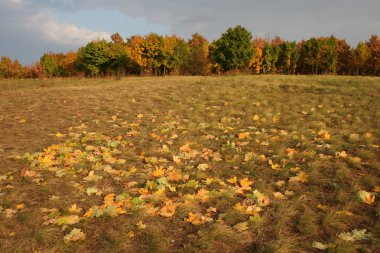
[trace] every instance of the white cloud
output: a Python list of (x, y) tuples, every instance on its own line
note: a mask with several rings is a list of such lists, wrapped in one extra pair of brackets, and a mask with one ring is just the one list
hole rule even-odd
[(66, 45), (81, 45), (85, 44), (90, 41), (99, 39), (103, 39), (110, 40), (110, 33), (104, 32), (92, 31), (86, 28), (78, 27), (72, 24), (66, 23), (60, 23), (56, 21), (53, 17), (47, 14), (43, 13), (39, 13), (31, 16), (29, 19), (26, 27), (37, 32), (41, 34), (48, 40), (55, 43)]

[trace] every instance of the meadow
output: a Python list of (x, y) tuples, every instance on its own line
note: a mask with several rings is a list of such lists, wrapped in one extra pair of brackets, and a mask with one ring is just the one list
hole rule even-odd
[(372, 77), (305, 76), (267, 76), (180, 77), (131, 77), (120, 80), (96, 79), (0, 80), (0, 252), (254, 252), (380, 252), (380, 78)]

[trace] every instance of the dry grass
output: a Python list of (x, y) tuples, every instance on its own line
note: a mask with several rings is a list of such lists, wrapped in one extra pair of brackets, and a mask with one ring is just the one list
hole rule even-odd
[[(373, 205), (365, 204), (355, 196), (359, 190), (373, 191), (380, 186), (380, 79), (367, 77), (303, 76), (236, 76), (232, 77), (188, 77), (128, 78), (118, 81), (109, 79), (79, 80), (75, 79), (53, 80), (0, 80), (0, 179), (0, 252), (313, 252), (312, 241), (330, 244), (329, 252), (378, 252), (380, 248), (380, 197), (378, 192)], [(137, 173), (125, 179), (117, 180), (106, 172), (96, 186), (104, 192), (101, 196), (88, 196), (72, 185), (79, 182), (85, 187), (93, 186), (82, 180), (90, 168), (84, 167), (81, 173), (59, 177), (47, 171), (40, 171), (44, 180), (43, 184), (36, 184), (32, 178), (22, 177), (19, 172), (24, 168), (32, 169), (30, 162), (12, 157), (42, 151), (52, 144), (64, 142), (65, 138), (58, 138), (50, 134), (60, 133), (67, 134), (69, 128), (85, 124), (87, 132), (96, 132), (115, 138), (120, 135), (134, 147), (122, 149), (121, 155), (126, 161), (125, 166), (115, 166), (120, 170), (134, 166), (138, 169)], [(166, 158), (169, 162), (163, 166), (174, 166), (214, 194), (206, 203), (185, 204), (181, 202), (184, 195), (196, 192), (192, 187), (177, 185), (177, 193), (167, 192), (167, 196), (179, 204), (173, 218), (151, 217), (138, 208), (116, 217), (102, 217), (82, 221), (63, 231), (56, 225), (43, 225), (44, 219), (40, 208), (57, 208), (65, 215), (69, 206), (75, 203), (86, 210), (94, 205), (100, 205), (105, 194), (112, 193), (119, 194), (130, 191), (125, 185), (132, 180), (138, 182), (140, 188), (144, 187), (152, 167), (146, 161), (146, 157)], [(218, 194), (221, 187), (218, 183), (204, 184), (206, 178), (216, 178), (225, 181), (234, 176), (253, 179), (253, 188), (268, 196), (272, 202), (260, 214), (260, 220), (250, 221), (248, 230), (240, 232), (233, 228), (235, 224), (249, 220), (249, 216), (236, 211), (233, 206), (244, 198), (228, 191)], [(173, 164), (172, 157), (186, 143), (199, 152), (206, 148), (220, 153), (222, 161), (213, 161), (198, 157), (179, 165)], [(184, 221), (189, 212), (204, 212), (210, 206), (217, 207), (214, 222), (194, 226)], [(355, 229), (367, 229), (372, 235), (371, 239), (347, 242), (338, 238), (339, 234)], [(86, 234), (86, 241), (66, 244), (62, 239), (72, 227), (81, 228)], [(297, 175), (296, 166), (307, 175), (308, 181), (304, 183), (290, 183), (289, 179)], [(16, 204), (24, 203), (26, 208), (19, 210), (11, 217), (6, 217), (5, 209), (16, 210)], [(287, 191), (295, 193), (285, 199), (276, 199), (273, 194)], [(209, 168), (204, 172), (196, 169), (199, 163), (209, 163)], [(242, 132), (250, 132), (249, 138), (241, 140), (236, 136)], [(148, 226), (140, 231), (135, 224), (141, 220)], [(331, 137), (323, 139), (320, 130), (327, 131)], [(161, 151), (164, 144), (171, 148), (169, 153)], [(338, 157), (336, 152), (347, 152), (347, 157)], [(136, 130), (138, 135), (126, 136), (130, 130)], [(279, 180), (285, 180), (284, 186), (276, 185)], [(274, 170), (268, 160), (280, 167)], [(131, 238), (127, 235), (131, 230), (136, 234)], [(295, 149), (291, 156), (286, 148)], [(139, 196), (132, 189), (129, 193), (133, 196)], [(152, 137), (151, 133), (158, 135), (162, 140)], [(351, 217), (339, 211), (351, 212)], [(179, 138), (170, 138), (175, 133)], [(141, 113), (144, 118), (135, 117)], [(138, 126), (132, 129), (135, 122)]]

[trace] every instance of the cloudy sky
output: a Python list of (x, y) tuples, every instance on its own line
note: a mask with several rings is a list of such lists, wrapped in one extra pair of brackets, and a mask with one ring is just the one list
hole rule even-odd
[(49, 51), (60, 52), (76, 49), (89, 41), (99, 38), (107, 38), (116, 31), (127, 37), (137, 33), (143, 35), (151, 32), (155, 32), (163, 35), (175, 33), (187, 39), (195, 32), (199, 32), (211, 40), (218, 38), (227, 28), (240, 24), (246, 27), (256, 36), (273, 36), (278, 35), (288, 40), (299, 40), (316, 36), (327, 36), (333, 34), (338, 37), (345, 38), (353, 47), (359, 41), (368, 39), (372, 33), (380, 35), (380, 0), (231, 0), (81, 0), (0, 0), (0, 54), (19, 59), (23, 64), (29, 64), (37, 61), (42, 54)]

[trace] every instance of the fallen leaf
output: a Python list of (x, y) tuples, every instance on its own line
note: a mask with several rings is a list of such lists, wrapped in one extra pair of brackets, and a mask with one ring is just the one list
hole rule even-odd
[(198, 169), (202, 171), (206, 171), (209, 167), (208, 164), (199, 164), (197, 168)]
[(243, 222), (239, 223), (232, 227), (235, 229), (239, 232), (242, 232), (248, 229), (249, 228), (248, 226), (248, 222)]
[(327, 245), (319, 242), (314, 241), (312, 244), (312, 247), (320, 250), (325, 250), (329, 247)]
[(64, 239), (65, 243), (80, 241), (81, 241), (85, 240), (86, 236), (81, 230), (81, 229), (74, 228), (70, 233), (64, 236)]
[(206, 221), (206, 217), (200, 214), (196, 214), (196, 213), (191, 212), (188, 214), (188, 218), (185, 218), (185, 221), (190, 223), (194, 225), (200, 225), (205, 223)]
[(21, 204), (16, 205), (16, 209), (20, 210), (25, 208), (27, 206), (23, 203)]
[(250, 134), (249, 132), (241, 132), (243, 133), (239, 133), (238, 136), (239, 139), (245, 139), (249, 138)]
[(141, 229), (146, 229), (146, 224), (145, 224), (141, 221), (140, 221), (135, 225), (139, 228), (137, 229), (143, 230)]
[(165, 172), (164, 168), (160, 167), (161, 168), (158, 168), (152, 172), (152, 176), (158, 178), (162, 176), (162, 174), (163, 176)]
[(365, 203), (371, 205), (374, 203), (375, 199), (375, 195), (372, 194), (372, 193), (362, 190), (357, 193), (360, 199)]
[(253, 183), (253, 181), (251, 181), (247, 178), (242, 178), (244, 179), (239, 180), (239, 182), (242, 188), (248, 190), (249, 190), (252, 188), (250, 187)]
[(160, 216), (165, 217), (172, 217), (174, 215), (176, 208), (172, 201), (173, 200), (169, 200), (165, 202), (163, 207), (160, 209), (159, 214)]

